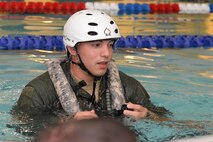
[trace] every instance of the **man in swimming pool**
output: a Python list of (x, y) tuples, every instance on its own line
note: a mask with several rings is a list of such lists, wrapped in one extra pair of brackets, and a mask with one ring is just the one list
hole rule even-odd
[[(78, 120), (83, 119), (89, 119), (107, 116), (116, 117), (123, 116), (127, 116), (135, 119), (150, 118), (154, 119), (171, 113), (162, 107), (157, 107), (153, 105), (147, 92), (139, 82), (133, 78), (118, 70), (115, 63), (112, 59), (113, 48), (116, 41), (120, 36), (119, 30), (114, 20), (104, 12), (92, 10), (83, 10), (74, 14), (69, 18), (64, 27), (63, 39), (67, 54), (67, 59), (56, 59), (47, 61), (48, 71), (34, 79), (25, 86), (17, 103), (14, 109), (32, 116), (37, 116), (40, 114), (46, 115), (52, 113), (59, 112), (65, 116)], [(123, 111), (121, 109), (124, 104), (127, 105)]]

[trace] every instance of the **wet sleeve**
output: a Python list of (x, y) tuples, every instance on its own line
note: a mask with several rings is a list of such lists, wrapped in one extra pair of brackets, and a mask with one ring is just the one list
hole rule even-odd
[(131, 99), (133, 103), (139, 104), (145, 107), (150, 111), (162, 116), (167, 115), (171, 115), (172, 113), (168, 110), (166, 108), (154, 105), (150, 100), (150, 98), (147, 92), (143, 86), (139, 83), (139, 85), (138, 83), (136, 88), (135, 86), (135, 89), (132, 95)]
[(40, 96), (33, 87), (29, 86), (26, 86), (23, 90), (17, 102), (13, 107), (11, 111), (12, 117), (14, 121), (12, 121), (10, 125), (7, 126), (15, 129), (15, 131), (24, 135), (30, 136), (36, 134), (37, 132), (38, 131), (49, 125), (53, 124), (58, 121), (58, 118), (56, 114), (49, 112), (44, 104), (42, 99)]
[(18, 107), (19, 111), (21, 111), (28, 114), (38, 113), (42, 111), (45, 111), (45, 106), (41, 97), (40, 98), (40, 94), (38, 94), (34, 88), (30, 86), (26, 86), (23, 90), (17, 103), (17, 109)]
[(126, 75), (125, 74), (121, 72), (120, 75), (121, 75), (121, 79), (124, 90), (124, 92), (126, 99), (127, 102), (131, 102), (135, 104), (139, 104), (145, 107), (149, 110), (159, 115), (165, 115), (170, 114), (172, 113), (163, 107), (160, 107), (156, 106), (150, 101), (150, 97), (146, 90), (141, 83), (134, 78)]
[(137, 104), (145, 105), (149, 100), (150, 97), (149, 96), (147, 92), (143, 86), (142, 86), (140, 82), (135, 79), (134, 78), (127, 75), (122, 72), (120, 72), (121, 81), (123, 86), (125, 97), (125, 98), (127, 102), (131, 102)]

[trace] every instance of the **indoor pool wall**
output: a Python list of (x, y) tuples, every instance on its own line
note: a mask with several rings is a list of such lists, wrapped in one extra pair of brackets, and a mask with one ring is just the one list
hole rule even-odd
[[(115, 62), (121, 70), (140, 81), (147, 90), (151, 97), (152, 102), (157, 105), (165, 107), (174, 113), (173, 121), (159, 122), (144, 120), (134, 122), (128, 120), (131, 128), (135, 130), (139, 137), (139, 141), (156, 142), (170, 141), (182, 138), (187, 138), (213, 134), (213, 124), (212, 120), (213, 116), (213, 90), (213, 71), (212, 73), (213, 52), (212, 48), (205, 49), (201, 48), (171, 49), (147, 49), (131, 49), (127, 47), (126, 49), (116, 49), (114, 55)], [(32, 79), (45, 71), (47, 68), (43, 61), (50, 59), (63, 56), (65, 52), (29, 51), (0, 51), (0, 112), (1, 116), (0, 131), (0, 141), (26, 141), (32, 138), (17, 133), (13, 128), (8, 127), (13, 123), (9, 112), (17, 100), (24, 86)], [(136, 15), (133, 14), (129, 15), (124, 14), (120, 16), (113, 16), (117, 23), (123, 36), (132, 35), (212, 35), (212, 14), (150, 14), (144, 15), (140, 14)], [(51, 14), (47, 15), (40, 14), (22, 15), (2, 14), (0, 20), (0, 36), (11, 35), (62, 35), (63, 24), (69, 16), (67, 15), (55, 15)]]

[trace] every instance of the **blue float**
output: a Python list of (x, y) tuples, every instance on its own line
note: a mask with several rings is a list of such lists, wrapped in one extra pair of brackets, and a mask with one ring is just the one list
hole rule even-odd
[(209, 4), (210, 12), (211, 14), (213, 11), (213, 4)]
[(134, 10), (135, 11), (132, 13), (137, 14), (141, 13), (142, 9), (141, 4), (137, 3), (135, 3), (134, 5), (133, 3)]
[(0, 44), (1, 50), (32, 50), (37, 49), (44, 50), (48, 50), (50, 51), (55, 50), (59, 51), (64, 50), (63, 40), (62, 36), (43, 36), (45, 35), (39, 36), (17, 36), (13, 37), (9, 35), (10, 36), (4, 36), (1, 38), (0, 39)]
[[(115, 44), (115, 47), (120, 48), (159, 48), (157, 49), (166, 48), (201, 48), (199, 47), (208, 48), (212, 48), (213, 46), (213, 36), (199, 35), (175, 35), (167, 36), (163, 35), (155, 36), (149, 35), (151, 36), (136, 35), (138, 36), (128, 35), (130, 36), (123, 37), (123, 36), (119, 38)], [(2, 36), (0, 39), (0, 50), (33, 50), (37, 49), (41, 50), (58, 51), (62, 51), (66, 48), (64, 48), (63, 40), (63, 36), (58, 35), (52, 36), (47, 36), (43, 35), (39, 36), (26, 35), (22, 36), (16, 36), (8, 35), (6, 36)]]
[(145, 15), (146, 14), (150, 13), (150, 9), (151, 10), (149, 5), (147, 4), (142, 4), (141, 7), (141, 13)]
[(118, 15), (122, 15), (127, 14), (127, 15), (136, 14), (140, 14), (140, 13), (144, 14), (148, 14), (150, 11), (150, 6), (148, 4), (144, 3), (145, 4), (136, 3), (132, 4), (134, 3), (128, 3), (126, 4), (122, 3), (118, 3), (118, 9), (119, 7)]
[(131, 3), (127, 3), (125, 6), (125, 11), (127, 15), (133, 14), (134, 12), (134, 5)]
[(121, 3), (118, 3), (118, 9), (119, 7), (118, 15), (121, 16), (125, 13), (125, 4)]

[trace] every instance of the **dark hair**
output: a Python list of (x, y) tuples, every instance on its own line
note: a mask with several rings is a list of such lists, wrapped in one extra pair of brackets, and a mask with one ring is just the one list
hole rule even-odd
[(137, 142), (136, 137), (134, 133), (129, 129), (121, 123), (117, 121), (112, 119), (108, 119), (104, 118), (105, 119), (93, 119), (77, 120), (73, 120), (55, 125), (55, 126), (48, 128), (40, 132), (38, 136), (35, 140), (34, 142)]

